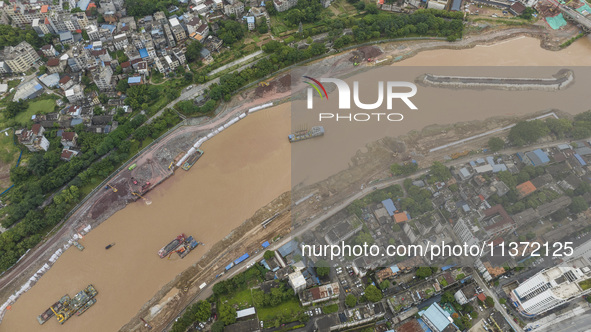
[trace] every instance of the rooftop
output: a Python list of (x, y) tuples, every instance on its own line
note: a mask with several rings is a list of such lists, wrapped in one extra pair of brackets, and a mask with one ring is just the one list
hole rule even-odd
[(524, 197), (532, 193), (536, 190), (536, 188), (531, 181), (527, 181), (523, 183), (516, 186), (516, 188), (518, 191), (521, 197)]

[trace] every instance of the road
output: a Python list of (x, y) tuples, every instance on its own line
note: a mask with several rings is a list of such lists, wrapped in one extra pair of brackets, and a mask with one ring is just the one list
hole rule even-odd
[(488, 288), (488, 286), (481, 278), (479, 274), (475, 271), (474, 275), (473, 273), (474, 278), (484, 292), (494, 299), (494, 305), (495, 309), (501, 313), (509, 323), (515, 331), (524, 331), (518, 324), (514, 322), (513, 318), (509, 315), (501, 305), (497, 296), (495, 292)]
[[(388, 180), (368, 187), (347, 198), (337, 205), (333, 207), (322, 215), (281, 240), (272, 244), (267, 250), (275, 250), (290, 241), (295, 237), (298, 237), (305, 233), (310, 231), (324, 221), (333, 216), (356, 200), (364, 197), (375, 190), (382, 189), (395, 184), (402, 184), (407, 177), (401, 177)], [(243, 271), (248, 266), (261, 260), (265, 252), (261, 252), (242, 264), (240, 268), (238, 268), (209, 284), (198, 294), (195, 297), (190, 303), (194, 303), (197, 301), (206, 299), (212, 295), (212, 286), (217, 282), (230, 278)], [(480, 276), (475, 272), (478, 281), (482, 289), (491, 294), (495, 301), (495, 308), (504, 315), (507, 320), (516, 331), (523, 331), (499, 304), (496, 296), (480, 278)], [(533, 150), (539, 148), (545, 148), (559, 144), (569, 143), (567, 141), (546, 143), (533, 146), (509, 149), (502, 152), (503, 154), (510, 153), (510, 154), (525, 150)], [(477, 157), (472, 156), (457, 159), (450, 163), (446, 166), (456, 166), (460, 164), (464, 164)], [(416, 178), (428, 173), (430, 169), (422, 169), (408, 177)], [(171, 321), (169, 325), (163, 330), (165, 331), (169, 329), (175, 321)]]
[(261, 54), (263, 54), (263, 50), (260, 50), (241, 58), (230, 63), (220, 67), (214, 70), (207, 74), (207, 76), (213, 76), (216, 74), (234, 66), (239, 65), (252, 59)]
[(568, 319), (568, 321), (560, 323), (559, 322), (560, 326), (551, 325), (545, 328), (535, 331), (547, 331), (566, 330), (570, 332), (582, 332), (589, 331), (591, 324), (591, 313), (588, 312), (582, 315), (573, 317)]

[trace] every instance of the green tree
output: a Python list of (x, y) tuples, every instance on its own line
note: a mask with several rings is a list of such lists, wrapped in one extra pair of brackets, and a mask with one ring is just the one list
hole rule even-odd
[(151, 129), (149, 126), (145, 125), (144, 125), (135, 130), (133, 134), (133, 137), (138, 140), (139, 140), (141, 144), (151, 133)]
[(191, 62), (199, 60), (201, 57), (201, 53), (200, 53), (203, 47), (201, 43), (197, 41), (192, 41), (187, 47), (187, 49), (185, 54), (187, 58), (187, 60), (191, 61)]
[(478, 317), (478, 313), (476, 311), (472, 311), (470, 314), (470, 316), (474, 319), (476, 319)]
[(521, 18), (529, 20), (532, 19), (533, 15), (535, 12), (534, 8), (530, 7), (528, 7), (518, 16)]
[(455, 299), (453, 293), (450, 291), (445, 291), (442, 295), (441, 299), (441, 303), (454, 303), (455, 301)]
[(375, 286), (374, 285), (370, 285), (365, 288), (365, 296), (369, 301), (373, 302), (377, 302), (381, 300), (383, 296), (382, 292)]
[(504, 146), (505, 143), (504, 140), (498, 137), (493, 137), (488, 140), (488, 147), (492, 152), (496, 152), (502, 150)]
[(505, 298), (500, 298), (499, 301), (500, 304), (506, 304), (506, 302), (507, 302)]
[(223, 332), (224, 328), (224, 324), (221, 320), (217, 320), (212, 326), (211, 329), (212, 332)]
[(589, 207), (587, 203), (584, 198), (580, 196), (577, 196), (573, 198), (571, 203), (568, 208), (572, 214), (577, 214), (581, 212), (586, 211)]
[(325, 266), (319, 266), (321, 267), (316, 267), (316, 272), (320, 278), (321, 277), (328, 276), (330, 273), (330, 268)]
[(357, 303), (357, 297), (352, 294), (348, 294), (345, 299), (345, 304), (350, 308), (355, 307), (355, 306)]
[(272, 250), (267, 250), (266, 252), (265, 250), (264, 256), (263, 256), (265, 260), (270, 260), (274, 258), (275, 256), (275, 252)]
[(380, 285), (380, 289), (384, 290), (388, 288), (389, 286), (390, 288), (390, 282), (389, 280), (385, 280), (383, 281), (378, 285)]
[(433, 163), (433, 164), (430, 168), (430, 175), (437, 181), (446, 181), (452, 177), (451, 173), (448, 167), (437, 161)]
[(374, 15), (378, 13), (378, 9), (376, 5), (373, 3), (371, 3), (367, 5), (366, 4), (365, 8), (367, 12), (368, 13)]
[(257, 27), (257, 31), (261, 34), (264, 34), (268, 32), (268, 26), (264, 23), (262, 24), (260, 24), (258, 28)]
[(198, 321), (203, 322), (208, 320), (211, 316), (211, 306), (209, 302), (201, 300), (196, 304), (196, 308), (195, 319)]
[(236, 309), (232, 306), (228, 304), (222, 303), (219, 308), (220, 320), (224, 322), (225, 325), (229, 325), (235, 323), (236, 321)]
[(416, 276), (423, 279), (428, 277), (432, 275), (432, 271), (430, 267), (419, 267), (416, 272)]
[(363, 245), (367, 243), (367, 245), (372, 245), (374, 242), (374, 240), (370, 233), (362, 231), (357, 235), (355, 239), (355, 243), (359, 245)]
[(546, 123), (540, 120), (534, 120), (530, 121), (524, 121), (518, 122), (515, 126), (511, 128), (508, 137), (510, 142), (518, 146), (521, 146), (525, 144), (530, 144), (536, 142), (540, 138), (548, 135), (550, 131), (547, 126)]
[(487, 296), (485, 300), (486, 305), (489, 307), (495, 306), (494, 305), (494, 299), (492, 297), (488, 296)]

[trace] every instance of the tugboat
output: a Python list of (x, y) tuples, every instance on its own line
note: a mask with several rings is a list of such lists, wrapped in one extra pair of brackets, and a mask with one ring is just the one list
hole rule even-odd
[(116, 243), (112, 243), (108, 245), (104, 248), (107, 250), (114, 246), (115, 244)]

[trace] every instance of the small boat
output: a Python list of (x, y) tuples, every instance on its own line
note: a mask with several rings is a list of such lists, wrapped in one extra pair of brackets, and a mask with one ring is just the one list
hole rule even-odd
[(115, 243), (112, 243), (108, 245), (104, 248), (108, 250), (109, 249), (115, 245)]

